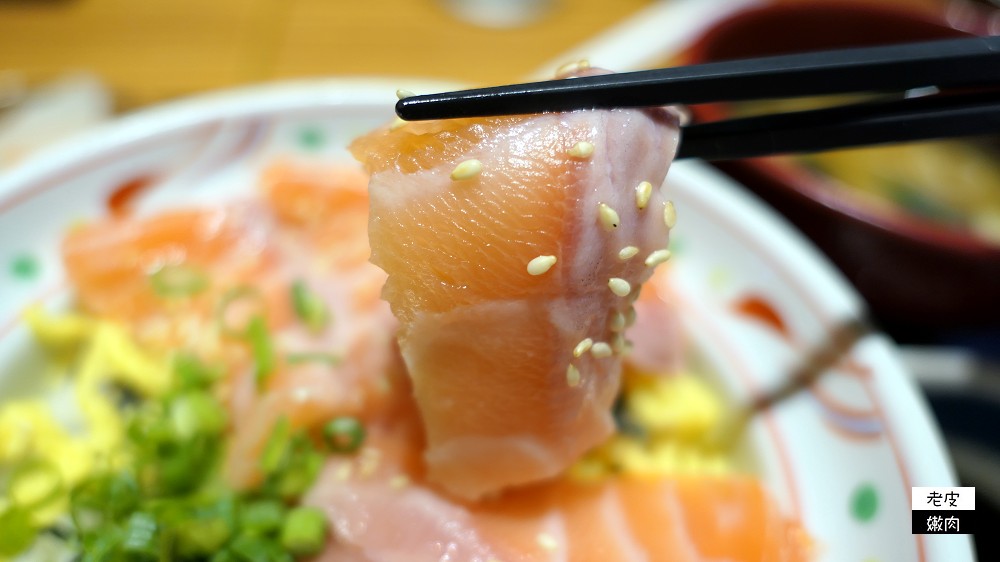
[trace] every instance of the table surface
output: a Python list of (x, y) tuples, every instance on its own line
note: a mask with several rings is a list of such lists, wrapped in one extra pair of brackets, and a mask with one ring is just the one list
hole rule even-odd
[(0, 3), (0, 69), (21, 72), (30, 83), (37, 83), (79, 68), (94, 72), (113, 89), (119, 108), (129, 108), (200, 91), (269, 80), (297, 77), (360, 75), (418, 76), (484, 84), (516, 81), (569, 49), (649, 5), (652, 0), (554, 0), (551, 9), (534, 23), (511, 29), (489, 29), (464, 22), (447, 10), (443, 0), (211, 0), (13, 0)]

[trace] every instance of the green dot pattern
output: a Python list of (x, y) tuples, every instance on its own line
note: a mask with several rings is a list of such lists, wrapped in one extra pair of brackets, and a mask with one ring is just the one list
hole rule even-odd
[(298, 134), (298, 141), (301, 147), (310, 150), (314, 150), (322, 148), (326, 142), (325, 134), (317, 128), (313, 127), (307, 127), (300, 130)]
[(36, 278), (40, 272), (40, 265), (35, 257), (28, 255), (18, 255), (11, 261), (9, 269), (10, 273), (14, 278), (24, 280), (31, 280)]
[(876, 489), (870, 484), (866, 483), (858, 486), (851, 497), (850, 504), (850, 511), (852, 516), (860, 522), (870, 522), (875, 516), (878, 509), (878, 495)]

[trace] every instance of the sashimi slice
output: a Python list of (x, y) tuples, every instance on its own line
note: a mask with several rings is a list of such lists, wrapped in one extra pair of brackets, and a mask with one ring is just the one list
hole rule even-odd
[(784, 516), (757, 480), (747, 476), (730, 476), (633, 478), (625, 476), (584, 485), (564, 480), (532, 486), (468, 505), (437, 492), (399, 465), (400, 459), (416, 451), (397, 448), (382, 449), (389, 435), (375, 436), (358, 457), (333, 460), (304, 501), (327, 511), (333, 540), (322, 560), (367, 560), (373, 562), (443, 561), (500, 562), (804, 562), (810, 559), (810, 541), (797, 522)]
[(372, 176), (369, 232), (373, 262), (389, 274), (383, 293), (401, 324), (399, 339), (429, 440), (425, 457), (430, 481), (463, 498), (479, 498), (507, 488), (553, 477), (612, 432), (611, 406), (620, 382), (624, 321), (643, 281), (649, 277), (667, 245), (673, 210), (660, 188), (678, 141), (677, 119), (666, 110), (612, 110), (408, 124), (358, 139), (351, 148)]

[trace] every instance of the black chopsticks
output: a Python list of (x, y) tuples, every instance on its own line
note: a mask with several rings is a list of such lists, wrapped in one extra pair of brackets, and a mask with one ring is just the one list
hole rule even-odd
[[(1000, 36), (959, 39), (808, 53), (514, 85), (410, 97), (400, 100), (396, 106), (397, 115), (407, 120), (504, 115), (597, 108), (633, 107), (781, 98), (864, 92), (903, 92), (914, 88), (963, 89), (1000, 87)], [(1000, 93), (994, 93), (932, 96), (933, 100), (919, 98), (877, 103), (866, 103), (832, 109), (773, 115), (685, 127), (679, 157), (723, 159), (891, 142), (1000, 132)]]

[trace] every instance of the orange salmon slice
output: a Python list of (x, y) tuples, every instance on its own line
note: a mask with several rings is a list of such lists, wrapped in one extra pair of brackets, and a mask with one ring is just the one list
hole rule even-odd
[(373, 262), (389, 274), (382, 294), (401, 323), (399, 338), (427, 435), (426, 464), (430, 481), (463, 499), (484, 497), (504, 489), (554, 477), (613, 431), (610, 408), (618, 388), (622, 357), (628, 345), (623, 336), (624, 319), (667, 244), (672, 206), (660, 188), (677, 145), (677, 120), (666, 110), (610, 110), (409, 124), (375, 132), (356, 141), (351, 149), (371, 174), (369, 235)]

